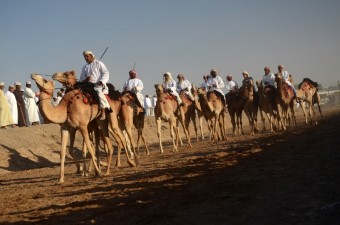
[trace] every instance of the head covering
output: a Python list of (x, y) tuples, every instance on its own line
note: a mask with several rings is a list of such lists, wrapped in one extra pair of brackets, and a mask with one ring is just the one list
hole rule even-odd
[(184, 80), (184, 75), (182, 74), (178, 74), (177, 78), (183, 78)]
[(248, 72), (247, 71), (243, 71), (242, 74), (245, 74), (249, 76)]
[(10, 89), (14, 89), (16, 87), (13, 85), (9, 85), (8, 89), (9, 88)]
[(30, 81), (26, 81), (26, 84), (31, 84), (31, 82)]
[(227, 78), (232, 79), (232, 75), (227, 75), (228, 76), (225, 78), (229, 79)]
[(0, 86), (4, 86), (4, 82), (0, 82)]
[(15, 82), (15, 86), (20, 86), (22, 84), (19, 82)]
[(130, 70), (129, 73), (129, 75), (137, 74), (138, 73), (134, 70)]
[(215, 76), (217, 76), (217, 71), (215, 69), (211, 69), (210, 71), (210, 75)]
[(93, 55), (92, 51), (87, 50), (83, 52), (84, 57), (86, 55), (90, 55), (94, 56), (94, 53)]

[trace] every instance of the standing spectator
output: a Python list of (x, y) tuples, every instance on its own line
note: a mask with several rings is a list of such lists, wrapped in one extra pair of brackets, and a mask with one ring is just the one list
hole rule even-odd
[(152, 103), (151, 99), (149, 95), (146, 95), (145, 100), (144, 106), (146, 110), (147, 116), (151, 116), (151, 111), (153, 107), (152, 108)]
[(61, 90), (57, 92), (57, 103), (59, 104), (62, 99), (63, 95), (63, 93)]
[(2, 82), (0, 82), (0, 128), (8, 128), (6, 127), (13, 124), (13, 120), (8, 102), (6, 97), (3, 91), (4, 89), (4, 83)]
[(20, 127), (27, 126), (26, 119), (26, 112), (25, 103), (23, 98), (23, 94), (21, 90), (21, 84), (20, 82), (16, 82), (15, 85), (15, 89), (13, 93), (15, 96), (17, 101), (18, 113), (18, 126)]
[(156, 105), (157, 101), (157, 96), (155, 95), (153, 95), (152, 100), (152, 107), (153, 107), (151, 111), (152, 116), (154, 116), (154, 109)]
[(11, 85), (8, 88), (8, 90), (5, 95), (6, 95), (10, 108), (11, 114), (13, 119), (13, 123), (12, 127), (15, 127), (18, 123), (18, 108), (16, 99), (13, 93), (14, 89), (15, 91), (15, 86)]
[(40, 117), (39, 119), (38, 109), (35, 100), (35, 93), (32, 91), (31, 86), (31, 82), (29, 81), (26, 82), (26, 87), (24, 93), (24, 99), (27, 112), (27, 126), (34, 125), (36, 125), (40, 123)]

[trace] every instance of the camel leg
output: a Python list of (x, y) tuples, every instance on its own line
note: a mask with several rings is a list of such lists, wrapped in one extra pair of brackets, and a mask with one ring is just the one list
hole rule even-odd
[(324, 118), (321, 110), (320, 103), (320, 97), (319, 93), (316, 92), (315, 103), (317, 104), (319, 112), (321, 116), (322, 120), (324, 120)]
[(145, 139), (143, 133), (143, 128), (139, 128), (138, 131), (137, 147), (137, 151), (139, 152), (139, 142), (141, 138), (143, 142), (145, 147), (146, 155), (150, 155), (150, 152)]
[(77, 173), (80, 173), (81, 171), (80, 163), (78, 161), (75, 156), (74, 151), (74, 146), (76, 131), (76, 129), (72, 128), (70, 128), (69, 131), (70, 137), (69, 135), (70, 139), (69, 154), (70, 154), (76, 165), (77, 169)]
[(162, 142), (161, 131), (161, 120), (160, 118), (156, 118), (157, 131), (157, 135), (159, 140), (160, 153), (161, 153), (165, 152), (163, 150)]
[(305, 106), (305, 102), (304, 101), (300, 99), (299, 104), (300, 104), (300, 108), (302, 109), (305, 119), (305, 124), (308, 125), (308, 117), (306, 113)]
[(199, 127), (201, 135), (201, 140), (204, 141), (205, 140), (203, 132), (203, 116), (199, 116)]
[(188, 118), (186, 119), (181, 120), (181, 123), (187, 139), (189, 149), (190, 148), (192, 148), (191, 141), (191, 136), (189, 128), (189, 124), (190, 120)]
[(235, 112), (229, 112), (230, 117), (232, 126), (232, 130), (233, 136), (236, 136), (236, 127), (235, 116)]
[[(263, 115), (263, 112), (260, 108), (260, 115), (263, 126), (263, 131), (267, 130), (266, 129), (265, 123), (265, 119)], [(266, 113), (267, 117), (268, 117), (268, 122), (269, 120), (269, 118), (268, 115), (269, 117), (268, 113)]]
[[(104, 142), (108, 148), (107, 161), (107, 169), (104, 175), (107, 176), (110, 174), (111, 163), (113, 154), (113, 147), (111, 141), (109, 137), (108, 122), (107, 120), (103, 121), (97, 118), (96, 120), (99, 126), (99, 129), (102, 136)], [(91, 154), (91, 149), (90, 152), (93, 162), (95, 165), (96, 171), (100, 171), (98, 166), (95, 161), (93, 157), (96, 157)]]
[(66, 150), (66, 146), (68, 141), (69, 135), (69, 128), (65, 126), (67, 125), (62, 125), (61, 128), (61, 144), (60, 161), (60, 175), (58, 183), (60, 183), (58, 184), (64, 183), (64, 168), (65, 164)]
[(79, 129), (82, 135), (88, 150), (91, 156), (91, 158), (93, 162), (95, 169), (97, 172), (100, 177), (101, 175), (101, 173), (96, 163), (96, 158), (94, 154), (94, 150), (92, 146), (92, 144), (89, 138), (89, 136), (87, 126), (80, 126)]
[[(173, 150), (174, 152), (178, 152), (179, 133), (178, 125), (177, 127), (176, 125), (177, 123), (176, 118), (171, 118), (169, 119), (170, 131), (170, 135), (172, 139), (173, 145)], [(176, 137), (174, 135), (175, 133)]]

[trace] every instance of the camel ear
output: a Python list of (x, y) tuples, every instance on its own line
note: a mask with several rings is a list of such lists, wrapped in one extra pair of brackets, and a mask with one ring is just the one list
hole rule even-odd
[(157, 85), (159, 84), (154, 84), (154, 87), (157, 88)]
[(69, 72), (71, 73), (71, 74), (75, 76), (75, 71), (73, 70)]
[(256, 81), (256, 85), (257, 85), (261, 82), (258, 81)]

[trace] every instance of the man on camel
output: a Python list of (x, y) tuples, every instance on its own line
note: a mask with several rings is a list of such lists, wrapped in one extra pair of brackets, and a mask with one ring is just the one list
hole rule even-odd
[(208, 92), (217, 91), (218, 95), (220, 95), (222, 103), (225, 107), (225, 97), (223, 91), (221, 90), (225, 85), (222, 78), (221, 77), (217, 75), (217, 71), (214, 69), (213, 68), (210, 72), (210, 76), (208, 80)]
[(143, 82), (138, 78), (137, 77), (137, 72), (134, 70), (130, 70), (129, 73), (129, 79), (126, 81), (125, 82), (123, 88), (124, 91), (129, 91), (133, 92), (136, 96), (135, 102), (136, 104), (139, 108), (140, 109), (136, 111), (143, 112), (144, 112), (144, 97), (142, 93), (141, 92), (143, 89)]
[(296, 96), (296, 92), (295, 87), (291, 84), (290, 80), (290, 76), (288, 72), (289, 71), (284, 70), (284, 66), (283, 65), (279, 65), (278, 68), (278, 73), (281, 74), (283, 79), (285, 83), (287, 83), (289, 87), (293, 90), (294, 94), (294, 99)]
[(170, 72), (165, 72), (163, 76), (163, 89), (167, 91), (172, 95), (176, 97), (177, 103), (178, 101), (179, 106), (182, 106), (182, 100), (180, 98), (178, 93), (176, 89), (177, 89), (177, 85), (175, 79), (174, 81)]
[(185, 79), (184, 75), (183, 74), (179, 74), (177, 77), (178, 80), (177, 85), (177, 92), (180, 93), (183, 91), (184, 92), (186, 96), (188, 96), (191, 101), (194, 102), (195, 100), (191, 92), (192, 85), (191, 84), (189, 80)]
[(108, 82), (109, 78), (109, 72), (104, 63), (96, 59), (94, 55), (91, 51), (84, 51), (83, 54), (84, 58), (87, 63), (82, 69), (81, 75), (80, 78), (80, 82), (87, 82), (92, 83), (94, 84), (94, 88), (98, 95), (99, 99), (99, 104), (101, 111), (101, 115), (100, 120), (105, 120), (106, 117), (105, 112), (106, 108), (109, 112), (112, 112), (112, 109), (111, 109), (107, 99), (106, 100), (105, 94), (108, 94), (108, 88), (106, 84)]

